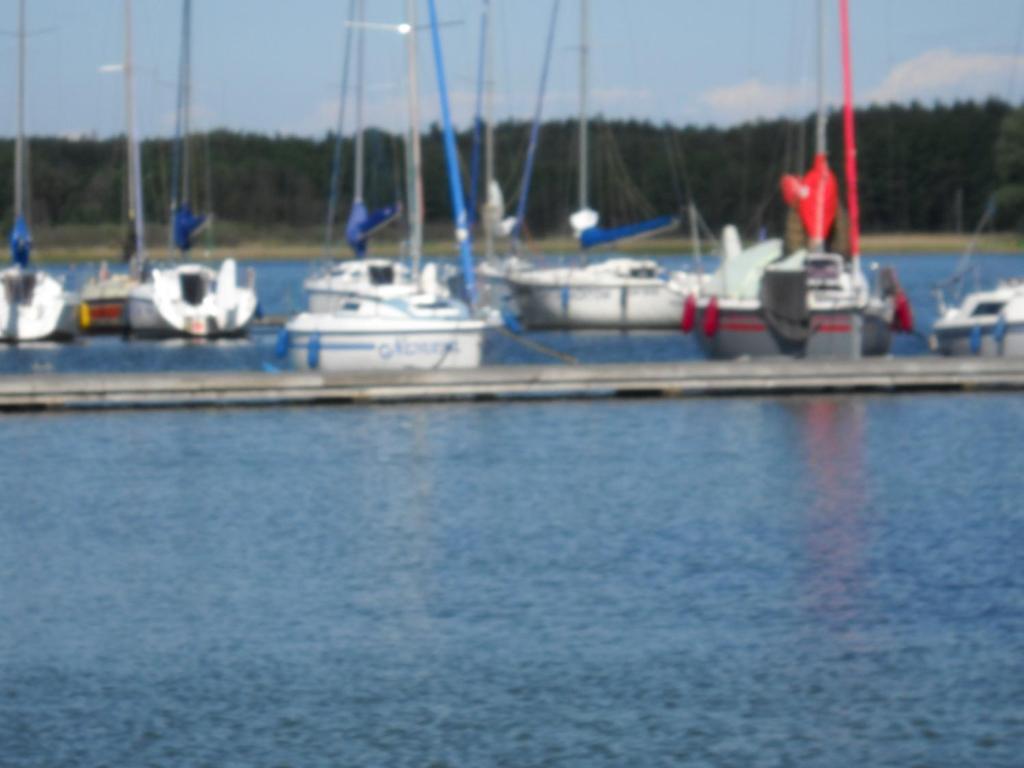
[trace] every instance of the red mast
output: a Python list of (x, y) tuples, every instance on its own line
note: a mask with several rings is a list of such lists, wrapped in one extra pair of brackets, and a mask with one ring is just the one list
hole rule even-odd
[(857, 155), (853, 108), (852, 70), (850, 43), (850, 32), (848, 0), (839, 0), (841, 33), (843, 75), (844, 111), (845, 168), (847, 191), (847, 203), (849, 211), (849, 234), (852, 259), (858, 259), (860, 255), (859, 239), (860, 233), (858, 188), (857, 187)]

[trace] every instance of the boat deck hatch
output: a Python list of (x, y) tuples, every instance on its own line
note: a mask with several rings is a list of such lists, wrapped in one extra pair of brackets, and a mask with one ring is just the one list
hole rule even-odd
[(369, 272), (370, 282), (374, 285), (390, 285), (394, 283), (394, 268), (391, 266), (369, 266)]
[(181, 294), (184, 301), (191, 306), (197, 306), (201, 304), (206, 294), (206, 282), (201, 274), (190, 273), (192, 274), (182, 274), (179, 276), (181, 289)]

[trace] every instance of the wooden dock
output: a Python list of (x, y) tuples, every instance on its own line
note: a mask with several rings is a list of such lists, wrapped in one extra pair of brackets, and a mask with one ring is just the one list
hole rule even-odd
[(503, 366), (457, 371), (364, 372), (343, 374), (238, 372), (42, 374), (0, 376), (0, 411), (100, 408), (174, 408), (228, 406), (254, 406), (555, 398), (729, 396), (885, 392), (1024, 390), (1024, 359), (924, 358), (875, 359), (858, 361), (800, 361), (794, 360), (642, 364)]

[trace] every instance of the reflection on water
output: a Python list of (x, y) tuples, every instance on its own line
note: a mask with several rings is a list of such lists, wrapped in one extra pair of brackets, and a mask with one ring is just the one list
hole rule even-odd
[(841, 633), (856, 625), (859, 605), (865, 598), (865, 549), (870, 546), (867, 530), (867, 497), (869, 482), (864, 466), (865, 436), (865, 401), (853, 398), (821, 398), (801, 402), (791, 410), (798, 421), (802, 438), (802, 474), (811, 491), (805, 511), (806, 598), (809, 611), (830, 630)]
[(842, 765), (1017, 766), (1024, 737), (1024, 572), (1020, 567), (1024, 487), (1017, 437), (1024, 429), (1024, 405), (1017, 396), (938, 396), (538, 403), (81, 414), (0, 418), (0, 465), (7, 467), (0, 504), (0, 760), (4, 767), (127, 765)]

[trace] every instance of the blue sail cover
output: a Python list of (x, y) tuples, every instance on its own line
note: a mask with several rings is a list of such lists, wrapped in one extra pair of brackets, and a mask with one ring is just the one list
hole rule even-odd
[(187, 202), (175, 208), (173, 219), (173, 227), (174, 241), (177, 248), (184, 252), (191, 248), (193, 235), (200, 229), (207, 219), (206, 215), (195, 215)]
[(580, 235), (580, 244), (585, 249), (624, 240), (651, 236), (677, 227), (679, 222), (678, 218), (671, 216), (663, 216), (648, 221), (619, 227), (611, 228), (592, 227), (583, 231)]
[(16, 219), (10, 235), (10, 245), (12, 256), (12, 262), (22, 267), (28, 266), (32, 243), (31, 235), (24, 217), (19, 215)]
[(402, 210), (400, 204), (389, 205), (370, 212), (363, 202), (355, 202), (352, 207), (346, 227), (346, 239), (357, 257), (361, 258), (365, 256), (369, 239), (374, 233), (397, 218)]

